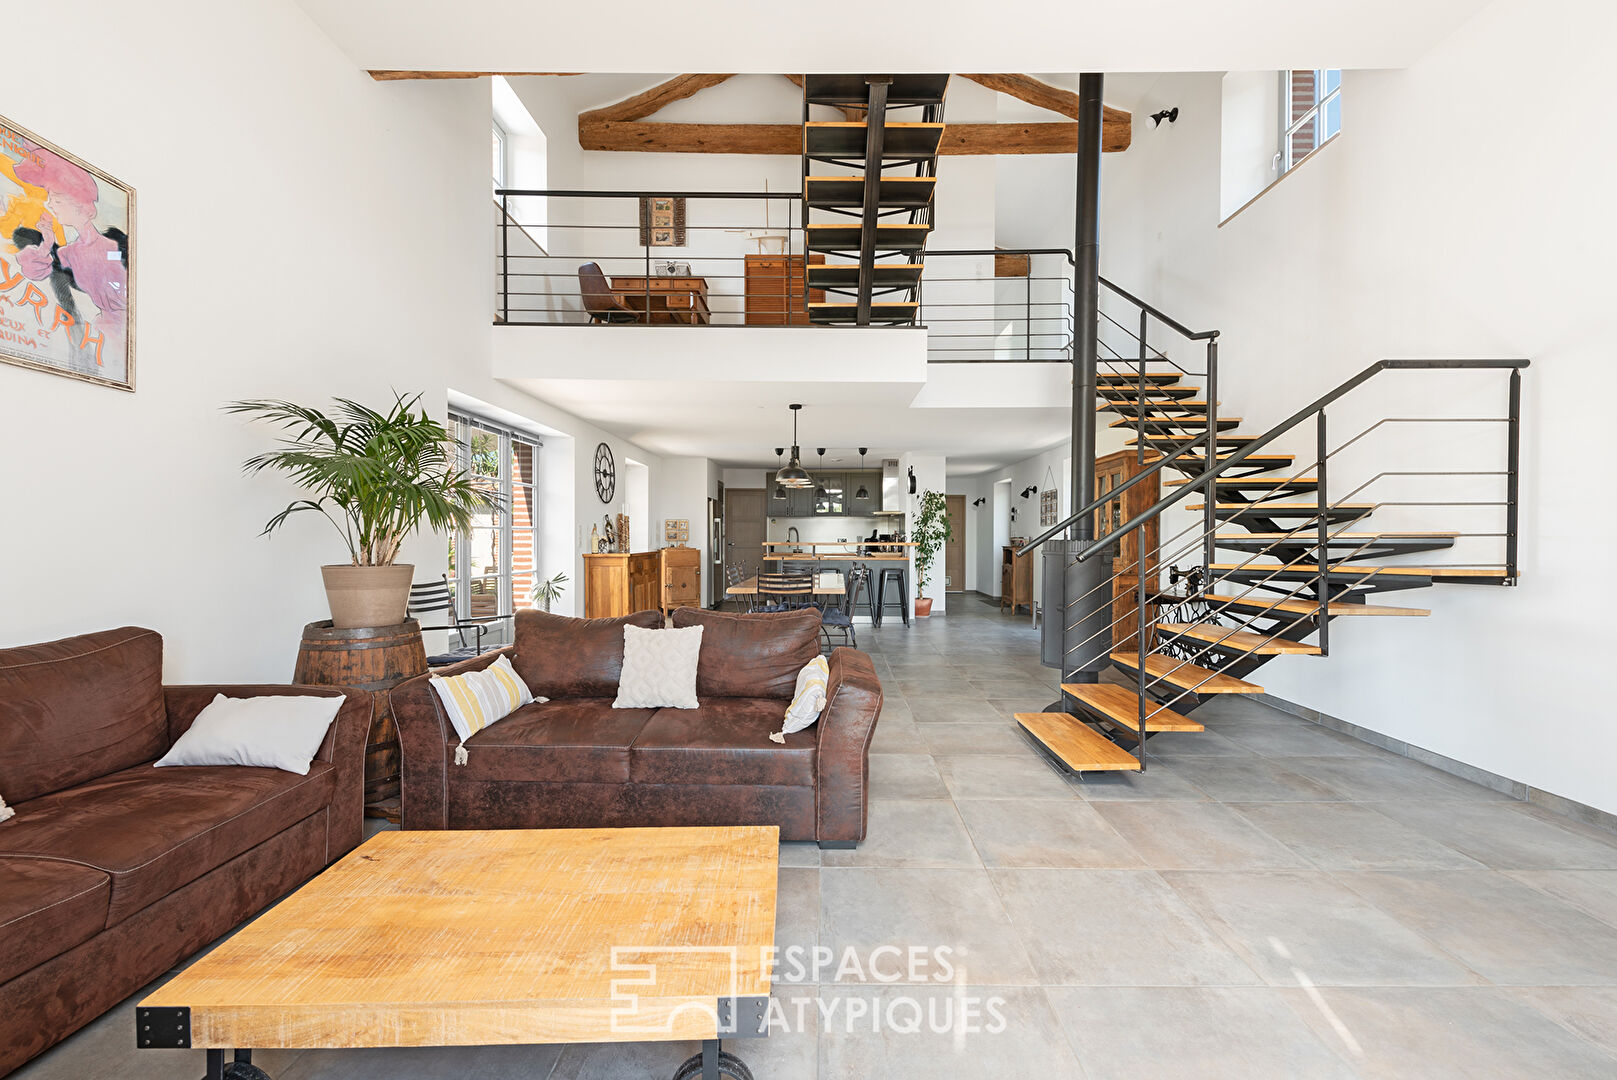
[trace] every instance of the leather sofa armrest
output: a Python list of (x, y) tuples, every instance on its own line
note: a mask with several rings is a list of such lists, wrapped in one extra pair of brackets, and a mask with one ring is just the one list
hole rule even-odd
[(454, 730), (430, 682), (431, 676), (450, 677), (486, 668), (502, 656), (511, 656), (515, 649), (507, 647), (402, 682), (392, 688), (389, 695), (391, 712), (399, 733), (401, 753), (401, 827), (405, 829), (444, 829), (448, 827), (449, 744), (454, 740)]
[(254, 684), (250, 685), (176, 685), (163, 688), (170, 746), (189, 728), (201, 710), (219, 694), (235, 698), (267, 696), (339, 696), (345, 699), (314, 758), (332, 764), (336, 770), (334, 793), (329, 809), (327, 864), (356, 847), (363, 836), (365, 754), (372, 717), (372, 695), (362, 691), (340, 687), (288, 684)]
[(817, 838), (822, 846), (852, 846), (865, 838), (868, 806), (868, 750), (882, 707), (883, 691), (868, 654), (844, 647), (835, 649), (830, 656), (826, 706), (818, 722), (817, 761)]

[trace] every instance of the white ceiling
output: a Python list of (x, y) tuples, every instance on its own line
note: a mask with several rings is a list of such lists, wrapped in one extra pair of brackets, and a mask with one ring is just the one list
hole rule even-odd
[(979, 0), (935, 0), (927, 5), (870, 3), (819, 12), (755, 0), (710, 0), (681, 7), (662, 0), (619, 0), (611, 6), (513, 0), (460, 0), (449, 13), (439, 0), (298, 0), (306, 11), (360, 67), (370, 69), (637, 72), (667, 68), (673, 56), (682, 71), (1180, 71), (1306, 67), (1381, 68), (1406, 66), (1486, 4), (1486, 0), (1359, 0), (1350, 3), (1297, 0), (1061, 0), (985, 5)]

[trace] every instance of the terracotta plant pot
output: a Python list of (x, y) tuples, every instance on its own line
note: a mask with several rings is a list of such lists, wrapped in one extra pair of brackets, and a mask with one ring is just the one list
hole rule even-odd
[(915, 615), (918, 617), (925, 617), (930, 616), (933, 604), (933, 598), (927, 597), (917, 597), (915, 601)]
[(344, 565), (327, 565), (321, 568), (334, 628), (341, 629), (397, 625), (405, 621), (414, 567), (410, 564), (397, 564), (389, 566), (358, 566)]

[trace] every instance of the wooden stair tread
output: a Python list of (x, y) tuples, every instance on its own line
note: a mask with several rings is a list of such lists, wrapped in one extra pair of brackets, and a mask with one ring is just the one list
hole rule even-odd
[[(842, 106), (861, 106), (869, 103), (869, 86), (863, 74), (820, 74), (803, 76), (803, 94), (808, 103)], [(889, 107), (912, 105), (938, 104), (943, 102), (950, 76), (946, 74), (894, 74), (887, 90), (886, 99)]]
[[(1317, 503), (1285, 503), (1264, 501), (1259, 503), (1241, 502), (1217, 502), (1214, 509), (1254, 509), (1262, 511), (1307, 512), (1319, 510)], [(1373, 511), (1379, 504), (1373, 503), (1335, 503), (1327, 506), (1327, 512), (1335, 511), (1356, 510)], [(1197, 510), (1204, 509), (1205, 503), (1190, 504), (1186, 509)]]
[[(1247, 597), (1237, 598), (1205, 593), (1204, 598), (1207, 603), (1219, 606), (1283, 612), (1287, 614), (1317, 614), (1319, 604), (1308, 600), (1272, 600), (1261, 597)], [(1430, 610), (1424, 609), (1338, 602), (1328, 603), (1327, 614), (1333, 617), (1379, 616), (1384, 617), (1421, 617), (1430, 615)]]
[(1160, 633), (1193, 639), (1212, 645), (1218, 650), (1264, 656), (1287, 655), (1321, 655), (1320, 647), (1261, 634), (1234, 630), (1214, 624), (1194, 624), (1158, 623), (1157, 628)]
[(1072, 771), (1140, 771), (1140, 761), (1126, 750), (1102, 736), (1075, 717), (1065, 713), (1016, 713), (1013, 718), (1026, 731)]
[[(1317, 484), (1317, 476), (1301, 476), (1286, 478), (1258, 477), (1249, 476), (1237, 477), (1221, 476), (1214, 478), (1215, 485), (1224, 484), (1235, 486), (1255, 487), (1268, 485), (1277, 486), (1296, 484)], [(1165, 482), (1163, 486), (1182, 486), (1191, 483), (1192, 479), (1175, 479)]]
[[(840, 208), (863, 208), (865, 177), (856, 176), (808, 176), (804, 182), (804, 196), (811, 207), (819, 209)], [(892, 176), (883, 175), (878, 186), (878, 204), (881, 209), (920, 209), (932, 203), (936, 177)]]
[[(1432, 576), (1440, 571), (1433, 568), (1410, 566), (1380, 566), (1353, 564), (1331, 564), (1326, 567), (1327, 572), (1336, 574), (1408, 576)], [(1213, 563), (1210, 569), (1215, 570), (1249, 572), (1269, 572), (1277, 570), (1315, 574), (1319, 572), (1319, 565), (1301, 562), (1280, 563), (1250, 562), (1245, 564), (1229, 563)], [(1460, 569), (1458, 574), (1473, 576), (1498, 576), (1498, 571), (1475, 572)]]
[[(866, 148), (867, 123), (863, 121), (809, 121), (804, 126), (804, 152), (811, 157), (862, 158)], [(931, 157), (937, 154), (944, 128), (943, 123), (921, 122), (888, 122), (883, 124), (882, 157), (887, 158)]]
[[(1137, 385), (1139, 381), (1138, 374), (1125, 375), (1097, 375), (1097, 386), (1118, 386)], [(1184, 373), (1180, 372), (1152, 372), (1148, 371), (1145, 376), (1145, 382), (1166, 384), (1177, 383)]]
[[(858, 283), (859, 266), (855, 263), (818, 263), (807, 266), (806, 277), (810, 287), (852, 287)], [(877, 263), (872, 266), (872, 277), (874, 286), (913, 285), (921, 279), (924, 265), (919, 262)]]
[[(1062, 683), (1063, 691), (1105, 717), (1137, 733), (1139, 729), (1139, 696), (1135, 693), (1113, 683)], [(1147, 715), (1145, 729), (1147, 733), (1172, 731), (1197, 732), (1205, 730), (1203, 724), (1147, 699)]]
[[(1143, 419), (1144, 424), (1155, 426), (1204, 426), (1208, 421), (1207, 416), (1176, 417), (1147, 414)], [(1114, 428), (1138, 425), (1142, 421), (1137, 417), (1124, 417), (1112, 422), (1109, 426)], [(1218, 422), (1220, 426), (1234, 426), (1244, 422), (1244, 418), (1220, 416)]]
[[(1261, 686), (1160, 654), (1146, 656), (1144, 671), (1151, 677), (1182, 689), (1193, 689), (1199, 695), (1230, 693), (1250, 694), (1264, 692)], [(1140, 665), (1139, 654), (1130, 652), (1112, 652), (1111, 659), (1120, 666), (1138, 670)]]
[[(1335, 539), (1366, 540), (1371, 539), (1421, 538), (1456, 538), (1462, 534), (1456, 532), (1329, 532), (1326, 540)], [(1300, 531), (1282, 532), (1218, 533), (1216, 538), (1233, 540), (1256, 539), (1295, 539), (1300, 542), (1315, 543), (1315, 537), (1310, 529)]]
[[(1205, 400), (1189, 400), (1181, 398), (1158, 398), (1154, 399), (1147, 397), (1147, 404), (1155, 407), (1178, 408), (1194, 408), (1205, 409), (1208, 404)], [(1133, 408), (1136, 404), (1135, 399), (1125, 401), (1111, 401), (1097, 406), (1097, 411), (1112, 411), (1124, 408)], [(1148, 422), (1153, 414), (1148, 412), (1146, 416)]]
[[(811, 251), (839, 253), (844, 252), (851, 253), (859, 251), (862, 243), (862, 225), (856, 221), (845, 223), (811, 223), (806, 234), (806, 244)], [(930, 224), (890, 223), (877, 223), (876, 228), (876, 250), (881, 251), (918, 251), (924, 249), (926, 238), (931, 228)]]

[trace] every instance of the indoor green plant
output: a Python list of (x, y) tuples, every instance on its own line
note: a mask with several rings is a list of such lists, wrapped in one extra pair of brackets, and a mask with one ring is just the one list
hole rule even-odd
[(269, 520), (262, 532), (271, 534), (296, 512), (315, 511), (326, 517), (342, 536), (351, 558), (348, 564), (321, 567), (334, 628), (396, 625), (404, 621), (414, 566), (394, 563), (404, 538), (425, 524), (434, 532), (470, 529), (475, 514), (493, 507), (498, 496), (470, 473), (457, 468), (455, 436), (418, 406), (422, 396), (397, 395), (386, 413), (340, 398), (330, 416), (314, 408), (278, 400), (240, 400), (224, 406), (228, 412), (248, 414), (275, 423), (287, 433), (277, 448), (250, 458), (243, 467), (250, 476), (271, 468), (285, 473), (312, 497), (295, 501)]
[(916, 589), (915, 612), (917, 616), (926, 616), (930, 614), (933, 599), (924, 595), (927, 580), (939, 552), (952, 537), (952, 528), (949, 520), (945, 495), (935, 490), (927, 490), (920, 495), (920, 508), (911, 530), (911, 539), (915, 543)]
[(549, 579), (537, 582), (530, 591), (530, 599), (547, 612), (551, 611), (554, 604), (561, 596), (564, 591), (562, 587), (569, 581), (568, 575), (564, 573), (559, 573)]

